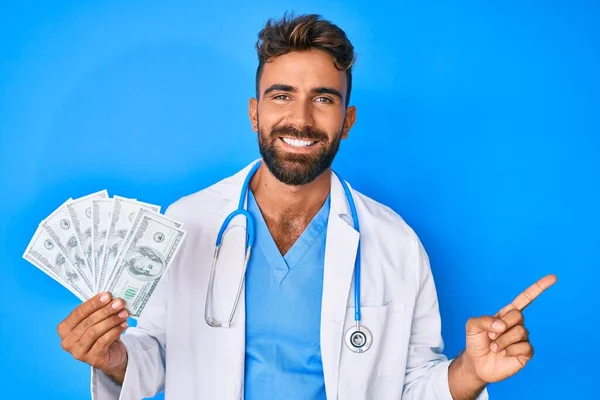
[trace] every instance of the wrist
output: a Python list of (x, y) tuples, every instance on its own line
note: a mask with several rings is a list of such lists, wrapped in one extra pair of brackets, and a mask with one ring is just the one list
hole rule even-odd
[(449, 386), (451, 394), (454, 400), (471, 400), (476, 398), (483, 390), (487, 384), (487, 382), (481, 379), (478, 375), (471, 359), (465, 352), (463, 352), (450, 363), (448, 374)]
[(459, 360), (460, 366), (465, 377), (474, 383), (482, 387), (486, 386), (488, 382), (481, 379), (477, 373), (475, 366), (471, 358), (467, 354), (464, 350), (459, 357), (460, 361)]
[(120, 386), (123, 384), (125, 378), (126, 368), (126, 363), (117, 368), (108, 370), (103, 370), (106, 376), (110, 378), (114, 383)]
[(127, 367), (128, 359), (128, 355), (125, 346), (123, 346), (123, 355), (121, 358), (121, 362), (114, 366), (107, 366), (101, 370), (114, 382), (119, 385), (123, 385), (122, 384), (124, 380)]

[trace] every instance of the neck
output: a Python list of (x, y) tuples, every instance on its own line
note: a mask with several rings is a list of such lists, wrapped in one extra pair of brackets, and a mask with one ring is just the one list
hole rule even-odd
[(269, 170), (267, 166), (263, 162), (250, 182), (250, 187), (258, 205), (260, 206), (261, 212), (276, 220), (281, 220), (293, 218), (301, 218), (311, 219), (324, 204), (330, 191), (331, 173), (330, 168), (325, 171), (313, 181), (307, 184), (299, 186), (288, 185), (278, 180)]

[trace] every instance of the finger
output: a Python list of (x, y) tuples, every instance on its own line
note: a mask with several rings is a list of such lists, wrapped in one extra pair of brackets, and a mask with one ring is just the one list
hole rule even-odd
[(87, 330), (94, 325), (104, 320), (121, 311), (124, 305), (124, 301), (120, 299), (114, 299), (112, 302), (98, 310), (83, 320), (65, 336), (63, 337), (61, 345), (67, 351), (71, 352), (79, 347), (78, 343)]
[(108, 331), (97, 340), (89, 351), (88, 356), (88, 363), (93, 366), (97, 367), (108, 366), (110, 359), (106, 359), (107, 355), (107, 351), (110, 345), (115, 342), (127, 327), (127, 323), (126, 322), (114, 327)]
[(79, 339), (91, 326), (95, 325), (119, 312), (123, 309), (124, 305), (124, 301), (120, 299), (115, 299), (107, 305), (96, 311), (89, 316), (83, 320), (72, 330), (72, 334), (75, 340), (80, 340)]
[(513, 301), (502, 309), (497, 315), (501, 317), (509, 311), (515, 309), (522, 311), (526, 307), (542, 293), (556, 282), (557, 278), (555, 274), (549, 274), (539, 280), (517, 296)]
[(58, 334), (62, 339), (71, 332), (73, 328), (77, 326), (80, 322), (97, 310), (101, 308), (109, 302), (111, 298), (110, 293), (103, 292), (89, 299), (73, 310), (66, 319), (62, 321), (58, 326)]
[(81, 337), (81, 338), (77, 344), (78, 351), (84, 354), (90, 351), (96, 341), (106, 333), (115, 327), (125, 323), (128, 315), (127, 310), (122, 310), (122, 311), (107, 318), (96, 324), (89, 327)]
[(466, 330), (467, 336), (473, 335), (477, 335), (483, 332), (492, 331), (498, 333), (503, 333), (506, 329), (506, 324), (503, 320), (489, 316), (481, 316), (483, 317), (471, 318), (467, 321)]
[[(506, 324), (508, 330), (509, 329), (517, 325), (524, 325), (524, 314), (520, 311), (515, 309), (508, 312), (501, 318)], [(499, 335), (495, 332), (488, 332), (488, 337), (493, 340)]]
[(519, 342), (509, 346), (500, 353), (503, 355), (509, 357), (518, 357), (523, 365), (529, 360), (533, 357), (533, 348), (530, 342)]
[(526, 329), (523, 325), (517, 325), (507, 330), (504, 334), (503, 332), (495, 341), (490, 344), (490, 350), (494, 352), (499, 352), (511, 345), (520, 342), (527, 341), (528, 337), (528, 333)]

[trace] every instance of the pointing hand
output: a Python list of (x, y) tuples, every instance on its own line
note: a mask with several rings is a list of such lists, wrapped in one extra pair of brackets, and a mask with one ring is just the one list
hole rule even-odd
[(556, 282), (556, 276), (551, 274), (542, 278), (519, 295), (510, 303), (493, 316), (485, 316), (469, 319), (466, 326), (466, 354), (471, 361), (474, 371), (481, 380), (489, 383), (503, 380), (515, 374), (522, 369), (533, 356), (533, 348), (529, 340), (528, 332), (524, 325), (523, 310), (544, 291)]

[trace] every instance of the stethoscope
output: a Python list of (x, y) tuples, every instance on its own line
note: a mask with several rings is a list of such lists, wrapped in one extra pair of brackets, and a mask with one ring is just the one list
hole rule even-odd
[[(230, 213), (223, 222), (217, 236), (206, 301), (204, 317), (207, 324), (212, 327), (230, 328), (241, 294), (247, 268), (255, 238), (255, 227), (253, 218), (249, 212), (243, 208), (248, 191), (250, 181), (261, 164), (259, 160), (251, 169), (246, 177), (242, 186), (241, 193), (237, 209)], [(231, 220), (238, 215), (244, 216), (247, 222), (244, 266), (233, 307), (226, 322), (220, 322), (208, 316), (209, 302), (213, 295), (213, 291), (215, 271), (224, 234)], [(373, 338), (370, 330), (361, 323), (360, 294), (360, 274), (361, 270), (360, 257), (360, 243), (359, 241), (356, 255), (354, 269), (355, 278), (354, 297), (354, 313), (355, 325), (349, 328), (345, 333), (344, 340), (348, 348), (355, 353), (362, 353), (367, 351), (371, 346)], [(350, 210), (355, 231), (360, 232), (357, 211), (352, 195), (345, 181), (334, 172), (342, 185)]]

